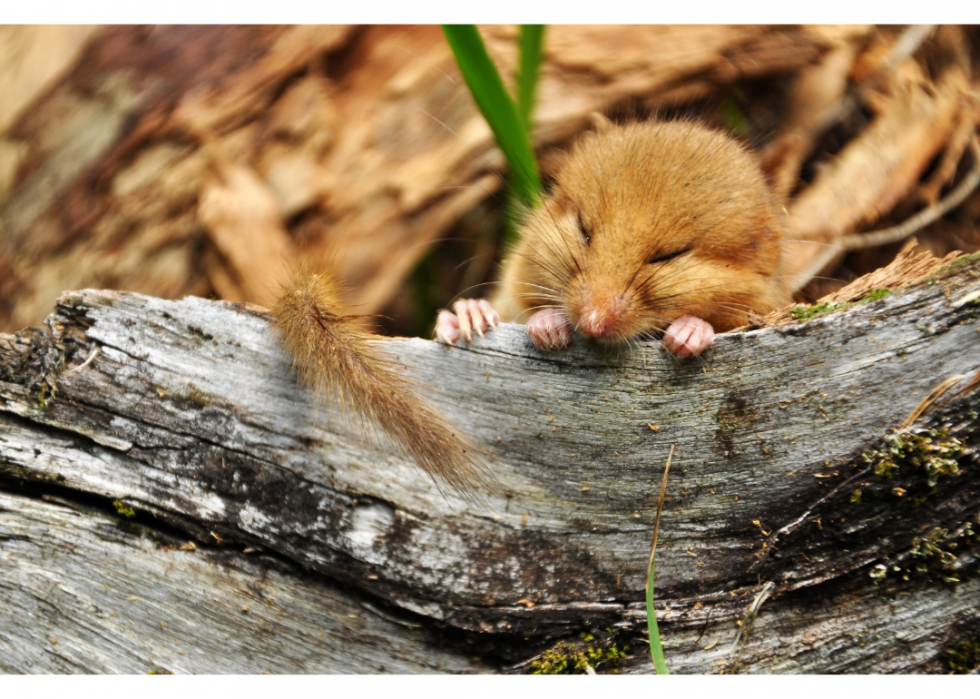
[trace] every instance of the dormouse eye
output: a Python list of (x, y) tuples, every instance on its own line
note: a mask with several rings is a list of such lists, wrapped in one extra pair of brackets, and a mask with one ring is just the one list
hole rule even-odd
[(582, 234), (587, 245), (591, 244), (591, 233), (584, 223), (580, 212), (577, 219), (579, 229)]
[(647, 262), (650, 264), (661, 263), (669, 261), (674, 259), (689, 252), (689, 248), (664, 255), (662, 255), (652, 258)]

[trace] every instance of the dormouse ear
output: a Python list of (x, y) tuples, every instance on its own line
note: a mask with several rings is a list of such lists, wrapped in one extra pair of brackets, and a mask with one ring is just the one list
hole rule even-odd
[(589, 117), (593, 128), (597, 133), (602, 133), (613, 127), (613, 123), (604, 115), (598, 112), (592, 112)]

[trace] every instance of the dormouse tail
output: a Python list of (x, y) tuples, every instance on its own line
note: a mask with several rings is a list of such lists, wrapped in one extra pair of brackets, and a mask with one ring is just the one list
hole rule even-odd
[(350, 409), (376, 421), (397, 446), (401, 447), (427, 473), (465, 496), (473, 496), (478, 486), (487, 485), (489, 480), (473, 446), (415, 391), (412, 383), (399, 372), (392, 357), (373, 342), (378, 337), (362, 329), (354, 319), (341, 313), (341, 296), (336, 277), (328, 272), (315, 273), (307, 269), (297, 273), (283, 292), (273, 311), (282, 346), (293, 358), (293, 366), (301, 383), (311, 388), (319, 397), (336, 396), (344, 410)]

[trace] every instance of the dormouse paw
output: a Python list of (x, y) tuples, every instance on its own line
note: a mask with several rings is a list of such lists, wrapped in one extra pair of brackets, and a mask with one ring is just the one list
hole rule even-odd
[(487, 330), (496, 328), (500, 321), (499, 315), (485, 299), (476, 300), (471, 299), (454, 302), (452, 312), (444, 310), (440, 311), (437, 317), (435, 332), (437, 340), (445, 344), (455, 344), (461, 337), (468, 342), (472, 340), (474, 330), (482, 338)]
[(699, 355), (711, 345), (715, 335), (713, 327), (708, 322), (693, 316), (682, 316), (673, 322), (666, 331), (662, 340), (663, 345), (670, 351), (680, 358)]
[(526, 330), (529, 337), (538, 349), (547, 350), (557, 350), (564, 349), (571, 344), (573, 331), (568, 318), (561, 310), (553, 308), (546, 308), (535, 313), (528, 321), (526, 325)]

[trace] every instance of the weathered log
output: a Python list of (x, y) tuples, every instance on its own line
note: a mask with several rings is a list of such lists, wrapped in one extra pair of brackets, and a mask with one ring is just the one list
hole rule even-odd
[[(976, 463), (980, 263), (964, 257), (924, 283), (808, 320), (724, 334), (700, 361), (678, 362), (653, 343), (612, 351), (578, 340), (567, 353), (536, 352), (519, 326), (506, 325), (468, 347), (447, 347), (419, 339), (384, 340), (436, 406), (483, 445), (498, 486), (477, 505), (447, 495), (361, 423), (318, 407), (295, 382), (261, 308), (192, 298), (168, 301), (122, 292), (66, 292), (43, 328), (0, 337), (0, 475), (4, 480), (0, 540), (1, 641), (22, 650), (2, 653), (7, 671), (162, 668), (171, 671), (329, 669), (337, 648), (347, 648), (343, 670), (500, 669), (528, 660), (555, 638), (595, 629), (608, 642), (633, 646), (619, 670), (653, 671), (643, 645), (645, 568), (657, 492), (670, 445), (676, 446), (659, 536), (657, 602), (669, 666), (675, 671), (945, 671), (947, 650), (980, 631), (976, 566), (980, 471)], [(289, 600), (277, 633), (246, 647), (240, 637), (257, 628), (251, 613), (266, 602), (205, 604), (214, 590), (237, 589), (264, 575), (255, 599)], [(763, 588), (770, 593), (733, 654), (739, 624)], [(370, 618), (353, 635), (342, 629), (345, 605)], [(194, 542), (195, 551), (157, 550), (151, 540)], [(447, 647), (429, 654), (416, 646), (442, 637)], [(127, 532), (127, 507), (137, 513), (138, 531)], [(407, 613), (419, 637), (397, 626)], [(309, 636), (321, 623), (326, 637), (311, 645)], [(132, 647), (130, 622), (146, 634)], [(83, 503), (74, 513), (59, 503)], [(118, 509), (121, 530), (109, 524)]]
[(0, 672), (122, 673), (277, 673), (479, 671), (487, 666), (434, 644), (440, 638), (417, 622), (378, 610), (365, 596), (330, 584), (281, 559), (258, 553), (195, 547), (174, 539), (174, 532), (123, 522), (99, 509), (46, 496), (47, 501), (0, 491), (0, 649)]

